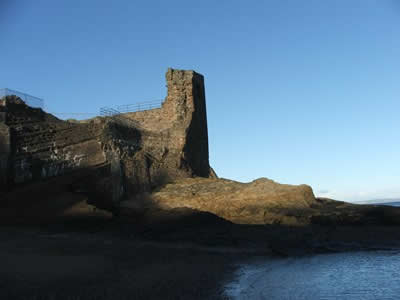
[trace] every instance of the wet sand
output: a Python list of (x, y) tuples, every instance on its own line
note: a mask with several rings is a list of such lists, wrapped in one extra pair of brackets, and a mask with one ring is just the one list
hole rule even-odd
[(199, 246), (188, 243), (172, 243), (142, 240), (132, 236), (87, 230), (79, 232), (72, 230), (62, 230), (51, 228), (0, 227), (0, 299), (224, 299), (223, 283), (232, 279), (235, 267), (234, 262), (246, 258), (248, 254), (226, 248)]
[(319, 253), (389, 248), (400, 246), (400, 232), (397, 226), (316, 226), (298, 227), (247, 225), (236, 225), (211, 215), (202, 213), (188, 214), (163, 213), (150, 221), (142, 220), (134, 223), (105, 216), (97, 217), (67, 218), (56, 222), (31, 225), (25, 224), (0, 226), (0, 299), (227, 299), (223, 289), (227, 282), (235, 281), (235, 272), (240, 265), (256, 258), (273, 258), (279, 256), (298, 256)]

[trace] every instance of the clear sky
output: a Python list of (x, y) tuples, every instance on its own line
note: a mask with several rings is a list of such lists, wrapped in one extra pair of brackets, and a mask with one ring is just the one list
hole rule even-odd
[(205, 76), (210, 150), (210, 161), (219, 176), (246, 182), (259, 177), (267, 177), (279, 182), (294, 184), (306, 183), (312, 186), (316, 195), (351, 201), (379, 198), (400, 197), (400, 0), (314, 0), (168, 1), (34, 0), (0, 0), (0, 86), (23, 91), (45, 99), (46, 111), (61, 113), (97, 113), (102, 106), (111, 106), (165, 98), (166, 92), (164, 74), (169, 67), (195, 70)]

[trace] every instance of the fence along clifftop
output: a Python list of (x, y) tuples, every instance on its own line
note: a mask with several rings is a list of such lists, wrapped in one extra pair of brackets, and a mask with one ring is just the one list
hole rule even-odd
[(44, 109), (44, 100), (40, 98), (24, 93), (14, 90), (6, 88), (2, 88), (1, 90), (0, 88), (0, 99), (6, 96), (10, 96), (13, 95), (17, 96), (22, 99), (25, 103), (31, 107)]

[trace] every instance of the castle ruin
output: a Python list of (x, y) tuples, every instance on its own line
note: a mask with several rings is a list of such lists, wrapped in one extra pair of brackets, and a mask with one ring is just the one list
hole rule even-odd
[(216, 176), (209, 165), (208, 139), (206, 106), (203, 76), (193, 71), (168, 69), (166, 76), (168, 93), (161, 107), (155, 109), (121, 114), (116, 117), (99, 117), (89, 120), (73, 123), (60, 120), (38, 108), (29, 107), (15, 95), (2, 98), (0, 108), (0, 196), (6, 202), (17, 201), (22, 197), (40, 197), (73, 191), (84, 192), (96, 206), (114, 209), (121, 199), (143, 192), (147, 192), (167, 182), (178, 178), (195, 177), (211, 177)]

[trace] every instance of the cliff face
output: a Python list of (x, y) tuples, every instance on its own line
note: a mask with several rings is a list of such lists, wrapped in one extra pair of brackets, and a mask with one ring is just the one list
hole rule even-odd
[[(96, 118), (85, 122), (71, 123), (60, 120), (40, 110), (29, 107), (20, 99), (14, 96), (7, 96), (0, 101), (0, 189), (6, 202), (19, 201), (21, 197), (46, 197), (46, 187), (42, 183), (51, 178), (62, 178), (64, 184), (58, 193), (71, 192), (85, 192), (89, 197), (89, 201), (101, 207), (112, 208), (123, 198), (140, 192), (148, 191), (173, 179), (199, 176), (208, 177), (212, 175), (208, 160), (208, 142), (206, 109), (203, 76), (195, 72), (169, 69), (166, 75), (168, 87), (168, 94), (161, 108), (110, 117)], [(42, 187), (38, 195), (32, 195), (33, 187), (40, 181)], [(21, 193), (24, 189), (29, 190), (29, 195)]]
[(76, 125), (59, 120), (51, 115), (44, 112), (40, 109), (34, 109), (29, 107), (20, 99), (14, 96), (8, 96), (3, 99), (0, 108), (3, 121), (0, 125), (0, 147), (3, 153), (2, 178), (0, 182), (7, 183), (3, 188), (11, 191), (15, 185), (41, 180), (51, 177), (61, 175), (69, 171), (94, 165), (105, 162), (105, 158), (102, 154), (97, 138), (101, 132), (101, 125), (92, 123), (83, 125)]

